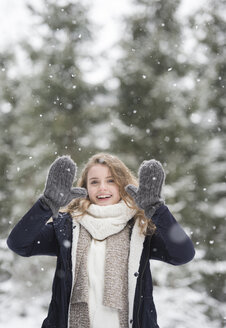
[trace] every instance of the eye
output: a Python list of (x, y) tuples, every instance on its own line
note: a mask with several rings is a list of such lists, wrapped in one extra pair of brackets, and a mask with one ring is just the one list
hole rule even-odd
[(92, 179), (91, 184), (97, 184), (99, 182), (95, 180), (93, 180)]
[(114, 179), (109, 179), (108, 182), (110, 183), (114, 183)]

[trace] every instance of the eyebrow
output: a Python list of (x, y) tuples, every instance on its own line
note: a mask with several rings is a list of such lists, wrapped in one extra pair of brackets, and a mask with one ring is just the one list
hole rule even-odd
[[(93, 178), (89, 178), (89, 180), (96, 179), (100, 179), (97, 177), (91, 177)], [(112, 176), (108, 176), (104, 179), (113, 178), (113, 176)]]

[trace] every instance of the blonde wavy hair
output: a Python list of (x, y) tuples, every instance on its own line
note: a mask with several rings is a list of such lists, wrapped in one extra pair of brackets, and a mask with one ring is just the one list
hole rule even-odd
[[(91, 167), (98, 164), (102, 164), (107, 166), (110, 170), (114, 180), (119, 189), (119, 193), (121, 198), (126, 204), (129, 207), (137, 211), (133, 219), (140, 221), (138, 222), (142, 233), (146, 235), (152, 235), (156, 228), (152, 220), (146, 218), (143, 210), (139, 209), (136, 205), (133, 199), (125, 190), (126, 185), (131, 184), (138, 186), (138, 181), (132, 173), (122, 161), (117, 157), (113, 155), (106, 153), (99, 153), (94, 155), (90, 158), (85, 166), (82, 171), (79, 179), (77, 185), (78, 187), (82, 187), (87, 189), (87, 179), (88, 173)], [(86, 214), (87, 210), (91, 203), (89, 197), (85, 199), (75, 199), (70, 202), (64, 210), (68, 212), (75, 220), (80, 216)]]

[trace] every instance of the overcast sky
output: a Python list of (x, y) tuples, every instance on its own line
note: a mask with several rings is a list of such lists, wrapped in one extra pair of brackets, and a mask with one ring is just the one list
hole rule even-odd
[[(38, 6), (43, 2), (40, 0), (0, 0), (0, 32), (1, 30), (0, 46), (6, 43), (13, 43), (14, 42), (23, 35), (29, 34), (29, 30), (32, 20), (28, 10), (26, 8), (26, 3), (31, 3), (36, 6)], [(97, 0), (93, 1), (87, 0), (82, 0), (83, 4), (87, 1), (93, 4), (93, 9), (91, 12), (91, 18), (100, 24), (104, 27), (100, 34), (107, 34), (109, 38), (105, 38), (106, 43), (109, 43), (115, 40), (120, 33), (120, 24), (117, 24), (117, 19), (131, 9), (132, 0), (113, 0), (115, 1)], [(202, 4), (207, 2), (203, 0), (183, 0), (184, 5), (180, 13), (184, 15), (199, 6), (202, 6)], [(63, 0), (57, 0), (58, 4)]]
[[(122, 34), (122, 27), (119, 21), (121, 15), (125, 14), (132, 10), (132, 0), (115, 0), (111, 1), (103, 0), (82, 0), (83, 4), (87, 2), (93, 4), (90, 13), (90, 18), (101, 27), (96, 34), (97, 40), (94, 44), (92, 49), (94, 57), (98, 58), (98, 54), (103, 51), (106, 51), (107, 55), (107, 60), (100, 56), (100, 62), (97, 64), (95, 73), (90, 75), (90, 82), (96, 82), (107, 76), (110, 71), (107, 62), (112, 61), (117, 57), (117, 48), (112, 47)], [(20, 38), (29, 38), (31, 31), (33, 18), (30, 14), (29, 10), (26, 8), (26, 4), (31, 3), (32, 5), (39, 6), (42, 4), (43, 0), (0, 0), (0, 49), (3, 50), (6, 45), (12, 47)], [(200, 6), (205, 3), (206, 6), (206, 0), (183, 0), (183, 6), (181, 7), (180, 14), (182, 16), (186, 15)], [(68, 2), (65, 0), (56, 0), (57, 3)]]
[[(39, 5), (43, 2), (39, 0), (34, 1), (30, 0), (0, 0), (0, 32), (1, 30), (0, 46), (6, 43), (12, 43), (14, 42), (23, 35), (29, 34), (29, 29), (32, 23), (32, 20), (28, 10), (26, 8), (26, 4), (30, 3), (36, 6), (41, 6)], [(129, 11), (131, 0), (116, 0), (112, 1), (100, 0), (91, 1), (83, 0), (83, 3), (90, 2), (95, 6), (91, 12), (91, 18), (96, 22), (104, 26), (104, 30), (107, 31), (108, 37), (106, 40), (106, 43), (110, 42), (110, 40), (114, 40), (119, 32), (119, 25), (117, 29), (117, 20), (120, 15)], [(102, 29), (101, 35), (104, 31)], [(63, 1), (58, 1), (59, 3)]]

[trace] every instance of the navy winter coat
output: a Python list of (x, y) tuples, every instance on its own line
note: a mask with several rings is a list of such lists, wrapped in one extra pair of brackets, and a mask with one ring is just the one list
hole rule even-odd
[[(54, 219), (52, 223), (47, 223), (52, 214), (51, 210), (46, 210), (39, 199), (33, 206), (16, 225), (10, 234), (7, 241), (9, 248), (18, 254), (27, 257), (35, 255), (46, 255), (57, 256), (57, 262), (52, 291), (52, 299), (49, 308), (48, 315), (42, 324), (42, 328), (68, 328), (68, 317), (70, 298), (72, 286), (72, 269), (71, 248), (73, 232), (73, 221), (68, 213), (60, 213), (57, 219)], [(160, 260), (175, 265), (179, 265), (189, 262), (194, 256), (195, 252), (192, 242), (170, 212), (166, 205), (162, 205), (153, 216), (153, 220), (157, 227), (156, 231), (152, 237), (146, 236), (142, 242), (141, 255), (138, 262), (139, 266), (138, 270), (132, 274), (136, 280), (134, 293), (132, 315), (129, 326), (132, 328), (154, 328), (159, 327), (157, 323), (157, 317), (152, 295), (153, 287), (149, 263), (149, 259), (153, 259)]]

